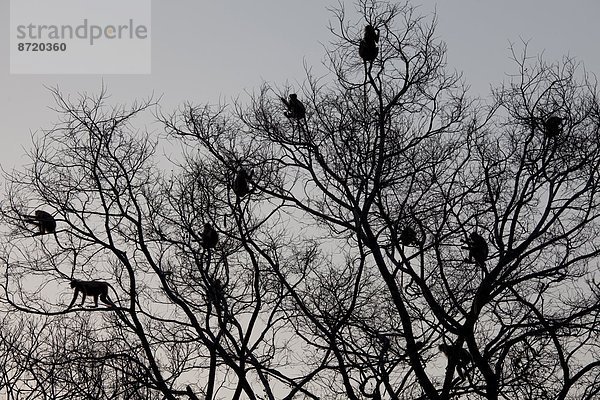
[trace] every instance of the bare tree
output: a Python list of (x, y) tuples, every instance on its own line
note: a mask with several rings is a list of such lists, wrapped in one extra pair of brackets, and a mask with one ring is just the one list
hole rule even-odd
[(104, 337), (101, 331), (95, 331), (90, 313), (68, 316), (21, 319), (18, 323), (14, 321), (0, 332), (0, 344), (5, 362), (3, 366), (3, 375), (8, 377), (3, 385), (2, 395), (8, 399), (154, 399), (163, 398), (148, 382), (149, 371), (133, 357), (135, 350), (132, 346), (120, 347), (119, 341)]
[[(597, 337), (600, 288), (597, 283), (600, 119), (596, 83), (572, 58), (550, 63), (514, 49), (515, 74), (493, 92), (490, 102), (469, 98), (461, 76), (446, 69), (445, 45), (435, 37), (435, 21), (420, 17), (409, 4), (359, 1), (360, 21), (350, 21), (343, 7), (334, 12), (333, 41), (326, 55), (333, 78), (325, 84), (308, 73), (304, 86), (297, 88), (265, 85), (245, 104), (202, 106), (189, 104), (157, 118), (166, 130), (163, 137), (137, 131), (133, 122), (151, 112), (152, 99), (127, 108), (107, 105), (106, 92), (73, 100), (54, 90), (60, 121), (54, 129), (41, 132), (30, 155), (32, 164), (23, 171), (6, 172), (7, 192), (1, 209), (4, 222), (10, 226), (1, 255), (5, 270), (5, 300), (13, 310), (55, 318), (88, 313), (95, 333), (84, 338), (111, 346), (77, 346), (81, 359), (69, 357), (48, 363), (55, 366), (89, 364), (61, 376), (62, 382), (86, 382), (86, 393), (108, 386), (86, 376), (104, 376), (88, 369), (96, 365), (119, 369), (130, 399), (144, 389), (168, 398), (331, 399), (386, 399), (513, 398), (594, 399), (600, 387)], [(90, 311), (84, 306), (66, 310), (72, 296), (68, 279), (109, 281), (112, 304)], [(51, 213), (57, 222), (56, 232), (34, 236), (28, 217), (38, 208)], [(163, 140), (181, 145), (182, 151), (169, 158), (173, 172), (167, 173), (157, 150)], [(241, 196), (232, 187), (243, 169), (247, 187)], [(288, 98), (300, 102), (301, 114), (290, 112)], [(368, 58), (359, 54), (361, 43), (371, 46)], [(109, 363), (115, 357), (125, 363), (118, 367)], [(80, 333), (84, 328), (74, 322), (71, 328)]]

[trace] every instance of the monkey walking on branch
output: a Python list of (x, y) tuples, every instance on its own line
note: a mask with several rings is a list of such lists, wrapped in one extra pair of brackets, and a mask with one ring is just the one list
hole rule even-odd
[(83, 298), (80, 304), (82, 308), (86, 300), (87, 296), (93, 297), (94, 301), (94, 308), (98, 308), (98, 299), (104, 303), (112, 307), (116, 307), (108, 295), (109, 287), (111, 287), (109, 283), (102, 281), (86, 281), (73, 279), (70, 285), (74, 290), (74, 294), (71, 302), (67, 309), (70, 309), (74, 304), (80, 292)]

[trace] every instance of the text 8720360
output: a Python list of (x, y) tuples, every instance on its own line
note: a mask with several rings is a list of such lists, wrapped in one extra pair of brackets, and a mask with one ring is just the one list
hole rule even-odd
[(42, 43), (36, 42), (18, 42), (17, 47), (18, 51), (33, 52), (62, 52), (66, 51), (67, 47), (66, 43), (62, 42), (61, 43), (43, 42)]

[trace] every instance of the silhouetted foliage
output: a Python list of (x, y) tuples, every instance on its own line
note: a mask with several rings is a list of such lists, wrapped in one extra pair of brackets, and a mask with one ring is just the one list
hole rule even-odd
[[(0, 255), (4, 267), (6, 308), (55, 320), (77, 335), (85, 329), (76, 321), (86, 315), (94, 331), (55, 360), (44, 361), (58, 368), (38, 372), (35, 352), (16, 353), (36, 376), (58, 379), (70, 390), (83, 379), (61, 366), (77, 366), (81, 374), (118, 356), (123, 386), (167, 398), (330, 399), (425, 399), (476, 398), (595, 399), (600, 392), (598, 242), (600, 207), (600, 112), (595, 81), (569, 57), (553, 64), (512, 50), (517, 72), (493, 91), (489, 102), (468, 98), (461, 76), (446, 69), (445, 46), (435, 35), (435, 22), (418, 16), (410, 4), (359, 1), (360, 19), (350, 21), (344, 10), (334, 11), (333, 40), (327, 54), (333, 80), (326, 84), (308, 74), (296, 97), (267, 84), (235, 106), (185, 105), (169, 114), (158, 114), (167, 139), (184, 147), (168, 174), (157, 150), (163, 138), (136, 130), (136, 119), (149, 115), (154, 103), (151, 99), (128, 107), (108, 105), (106, 93), (72, 100), (55, 89), (59, 124), (37, 135), (26, 169), (5, 173), (6, 192), (0, 207), (6, 230)], [(75, 276), (110, 281), (116, 291), (115, 307), (67, 309), (69, 280)], [(25, 211), (44, 206), (56, 211), (60, 233), (31, 237), (22, 220)], [(252, 171), (252, 192), (235, 182), (242, 165)], [(360, 46), (376, 45), (375, 56), (365, 59)], [(113, 387), (114, 381), (87, 381), (96, 388)], [(46, 331), (40, 338), (57, 355)], [(46, 390), (46, 384), (31, 387), (32, 393)], [(15, 388), (15, 378), (2, 378)]]

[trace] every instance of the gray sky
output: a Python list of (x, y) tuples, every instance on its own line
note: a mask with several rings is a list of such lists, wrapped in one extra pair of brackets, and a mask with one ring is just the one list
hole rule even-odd
[[(58, 86), (66, 94), (84, 91), (97, 93), (103, 80), (114, 102), (127, 102), (146, 97), (152, 93), (163, 96), (163, 110), (168, 111), (186, 101), (200, 103), (226, 101), (257, 88), (265, 81), (275, 84), (302, 82), (304, 78), (303, 61), (321, 71), (320, 63), (323, 58), (323, 44), (330, 40), (327, 28), (331, 15), (325, 7), (336, 5), (337, 1), (230, 0), (218, 1), (178, 0), (152, 1), (152, 75), (9, 75), (9, 0), (0, 0), (0, 21), (4, 34), (0, 38), (0, 50), (4, 55), (0, 73), (0, 116), (2, 123), (1, 165), (6, 168), (23, 163), (23, 148), (30, 145), (30, 132), (51, 127), (56, 118), (48, 108), (53, 102), (45, 86)], [(600, 16), (600, 0), (576, 0), (569, 2), (562, 0), (421, 0), (421, 12), (428, 15), (437, 8), (438, 22), (438, 37), (448, 44), (448, 66), (463, 72), (472, 89), (471, 95), (486, 95), (490, 84), (498, 84), (514, 67), (509, 60), (509, 43), (527, 40), (532, 54), (543, 51), (547, 60), (556, 60), (567, 54), (584, 62), (588, 72), (600, 73), (599, 35), (597, 20)], [(354, 15), (353, 2), (344, 2), (350, 15)]]

